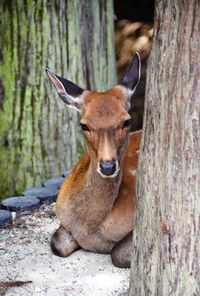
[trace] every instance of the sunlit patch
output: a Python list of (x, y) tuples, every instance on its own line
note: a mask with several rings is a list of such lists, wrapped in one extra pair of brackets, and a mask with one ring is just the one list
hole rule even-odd
[(134, 170), (130, 169), (129, 172), (132, 176), (135, 176), (136, 174), (136, 170)]

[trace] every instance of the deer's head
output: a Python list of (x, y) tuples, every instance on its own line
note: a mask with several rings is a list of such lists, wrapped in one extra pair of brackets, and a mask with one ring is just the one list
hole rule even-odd
[(130, 105), (132, 96), (139, 82), (140, 76), (140, 61), (139, 54), (136, 53), (121, 83), (106, 92), (98, 92), (86, 90), (67, 80), (54, 74), (47, 69), (46, 71), (62, 100), (70, 107), (74, 108), (81, 113), (81, 117), (80, 124), (87, 143), (88, 151), (98, 173), (105, 178), (113, 178), (117, 176), (122, 165), (123, 157), (127, 147), (128, 141), (128, 136), (130, 129), (130, 116), (128, 112)]

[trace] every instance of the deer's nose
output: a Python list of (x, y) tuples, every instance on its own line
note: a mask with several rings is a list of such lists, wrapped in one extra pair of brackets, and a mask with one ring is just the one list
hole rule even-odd
[(110, 161), (100, 161), (100, 165), (99, 163), (101, 173), (107, 176), (110, 176), (114, 174), (116, 170), (116, 161), (114, 160)]

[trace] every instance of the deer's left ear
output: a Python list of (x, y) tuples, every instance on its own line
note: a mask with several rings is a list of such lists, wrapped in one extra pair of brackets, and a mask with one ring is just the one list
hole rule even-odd
[(59, 95), (64, 102), (65, 103), (70, 107), (75, 109), (78, 111), (80, 111), (83, 100), (83, 95), (84, 90), (72, 82), (68, 80), (56, 75), (46, 68), (46, 70), (45, 68), (47, 74), (53, 83)]
[(140, 79), (141, 65), (141, 63), (139, 53), (136, 52), (126, 72), (124, 77), (120, 83), (122, 85), (127, 88), (129, 96), (130, 99), (131, 97), (135, 91)]

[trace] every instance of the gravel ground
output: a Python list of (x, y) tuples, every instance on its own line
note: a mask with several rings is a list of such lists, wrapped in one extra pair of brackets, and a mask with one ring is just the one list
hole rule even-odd
[(10, 281), (14, 280), (27, 281), (33, 282), (20, 287), (12, 287), (6, 293), (7, 296), (21, 295), (70, 296), (75, 296), (79, 295), (84, 296), (123, 296), (128, 295), (129, 275), (130, 269), (118, 269), (112, 265), (110, 255), (95, 254), (81, 250), (77, 251), (67, 258), (59, 258), (51, 253), (49, 245), (49, 241), (52, 233), (58, 227), (59, 223), (54, 213), (54, 208), (55, 204), (50, 205), (43, 205), (41, 209), (31, 215), (22, 216), (17, 218), (13, 226), (0, 230), (0, 281)]

